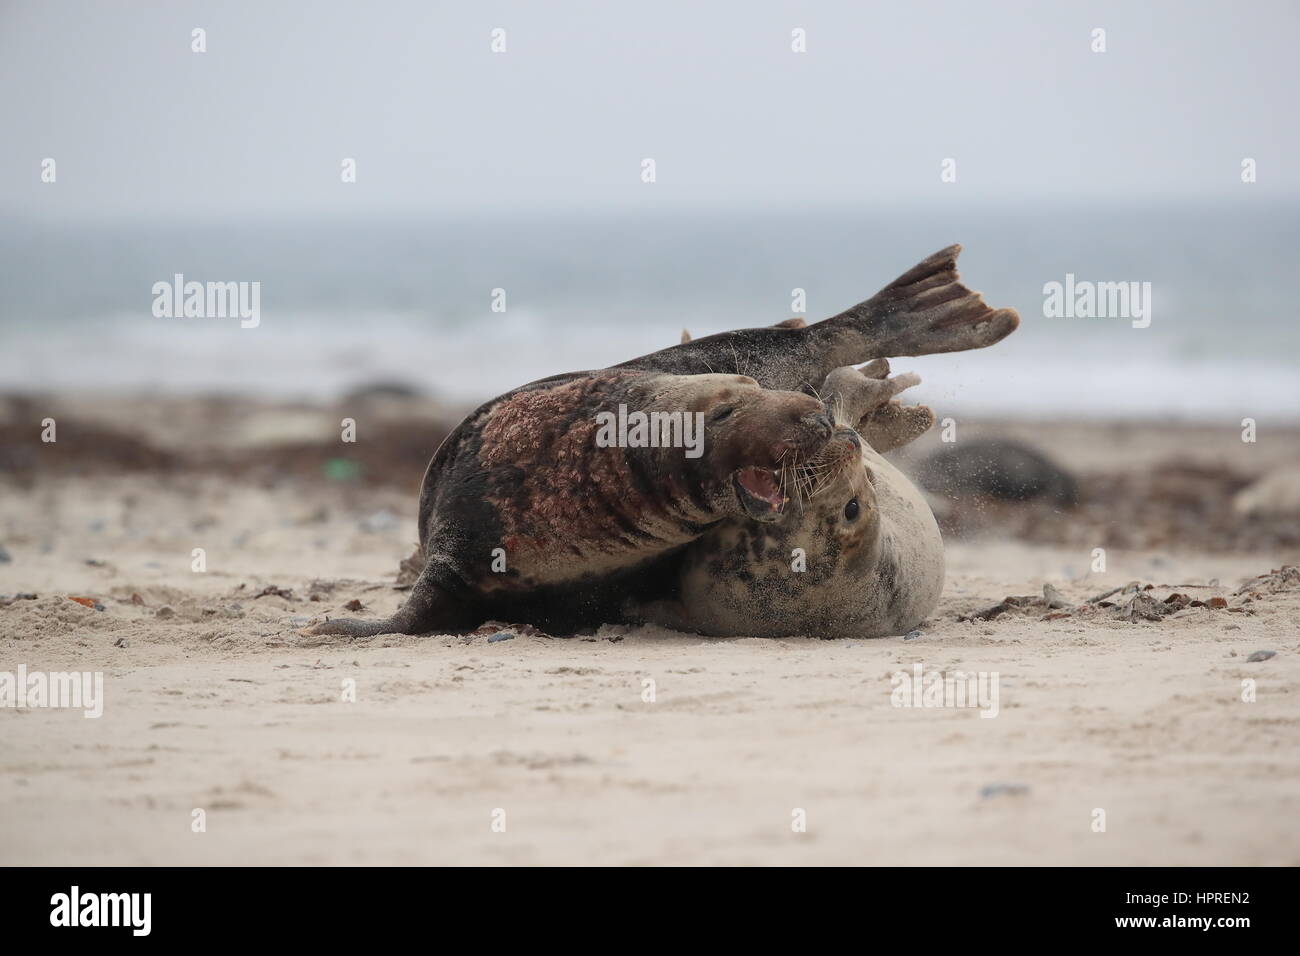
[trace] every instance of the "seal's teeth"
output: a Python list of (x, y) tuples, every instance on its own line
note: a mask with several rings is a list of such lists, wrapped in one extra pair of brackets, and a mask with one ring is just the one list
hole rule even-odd
[(767, 503), (770, 510), (779, 512), (787, 500), (781, 490), (778, 473), (770, 468), (750, 467), (738, 472), (737, 480), (746, 493)]

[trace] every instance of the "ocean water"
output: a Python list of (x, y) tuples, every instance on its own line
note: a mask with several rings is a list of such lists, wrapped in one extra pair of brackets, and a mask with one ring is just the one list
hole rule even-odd
[[(1300, 249), (1300, 207), (1270, 204), (1256, 193), (1248, 201), (1210, 205), (921, 207), (765, 210), (758, 208), (641, 212), (591, 210), (375, 220), (54, 224), (11, 218), (0, 224), (0, 389), (107, 389), (329, 397), (374, 381), (402, 381), (460, 404), (482, 400), (520, 383), (565, 370), (602, 367), (675, 343), (684, 327), (696, 335), (790, 318), (793, 289), (805, 289), (807, 320), (828, 317), (869, 296), (917, 261), (951, 242), (962, 242), (961, 275), (993, 305), (1018, 308), (1023, 326), (1007, 340), (986, 351), (899, 360), (925, 380), (913, 394), (943, 415), (992, 414), (1020, 417), (1115, 417), (1279, 421), (1300, 419), (1300, 318), (1294, 293)], [(260, 324), (245, 330), (235, 318), (160, 318), (153, 315), (153, 285), (180, 272), (189, 281), (260, 282)], [(1079, 281), (1151, 283), (1151, 325), (1137, 329), (1127, 317), (1061, 318), (1044, 316), (1044, 283), (1064, 281), (1068, 272)], [(504, 289), (505, 312), (492, 311), (495, 289)]]

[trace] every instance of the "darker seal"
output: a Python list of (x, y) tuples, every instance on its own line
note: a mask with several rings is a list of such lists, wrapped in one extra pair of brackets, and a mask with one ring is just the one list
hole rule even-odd
[[(761, 522), (777, 519), (786, 504), (771, 476), (783, 454), (815, 454), (830, 438), (833, 427), (822, 402), (804, 393), (762, 389), (753, 379), (735, 374), (675, 375), (629, 369), (613, 369), (541, 382), (512, 391), (478, 408), (443, 442), (426, 472), (420, 502), (420, 542), (425, 564), (406, 604), (391, 619), (379, 621), (330, 620), (311, 629), (311, 633), (364, 636), (395, 631), (407, 633), (471, 628), (489, 617), (528, 623), (555, 633), (567, 632), (610, 616), (628, 593), (628, 581), (642, 566), (698, 537), (710, 525), (738, 515)], [(669, 431), (623, 445), (599, 441), (601, 428), (639, 413)], [(702, 431), (702, 454), (692, 459), (684, 447), (672, 447), (674, 421), (679, 439), (693, 421)]]

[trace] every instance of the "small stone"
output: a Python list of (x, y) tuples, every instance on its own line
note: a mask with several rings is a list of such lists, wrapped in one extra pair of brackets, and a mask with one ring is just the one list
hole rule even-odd
[(1252, 663), (1265, 661), (1277, 655), (1274, 650), (1260, 650), (1252, 653), (1248, 656), (1247, 661)]
[(514, 639), (515, 635), (505, 632), (499, 632), (488, 638), (488, 643), (492, 643)]
[(351, 611), (360, 611), (364, 609), (364, 606), (360, 600), (354, 598), (346, 603), (344, 606), (345, 609)]
[(130, 599), (132, 604), (137, 605), (142, 605), (145, 603), (141, 595), (137, 592), (132, 594)]
[(1158, 620), (1172, 608), (1164, 605), (1143, 592), (1139, 592), (1117, 611), (1117, 616), (1123, 619), (1131, 621), (1138, 619), (1149, 620)]
[(919, 629), (914, 629), (906, 634), (904, 637), (905, 641), (915, 640), (922, 636), (923, 632)]
[(391, 510), (383, 509), (367, 516), (359, 522), (361, 529), (369, 533), (381, 533), (395, 528), (398, 523), (397, 517)]
[(105, 606), (101, 602), (96, 601), (92, 606), (97, 611), (101, 612), (106, 610)]
[(274, 585), (268, 585), (255, 595), (255, 599), (267, 596), (273, 596), (282, 598), (288, 600), (292, 600), (293, 596), (293, 589), (282, 588)]
[(130, 645), (128, 640), (124, 637), (120, 637), (114, 642), (114, 646), (120, 648), (129, 648)]
[(1065, 599), (1055, 587), (1049, 583), (1043, 584), (1043, 601), (1050, 610), (1058, 610), (1071, 608), (1073, 605)]
[(1209, 607), (1217, 609), (1227, 608), (1227, 600), (1222, 597), (1212, 597), (1206, 602)]
[(12, 558), (8, 551), (2, 546), (0, 546), (0, 564), (5, 563), (11, 563)]
[(20, 592), (14, 595), (14, 600), (38, 600), (38, 594), (31, 592)]
[(1007, 784), (1000, 783), (983, 786), (980, 791), (980, 798), (985, 799), (1000, 796), (1024, 796), (1030, 792), (1030, 786), (1023, 784)]
[(159, 607), (155, 613), (156, 617), (165, 619), (173, 617), (176, 614), (170, 606), (164, 605)]

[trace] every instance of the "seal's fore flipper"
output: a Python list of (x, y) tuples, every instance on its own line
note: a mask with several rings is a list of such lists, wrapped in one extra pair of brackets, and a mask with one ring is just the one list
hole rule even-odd
[(925, 406), (905, 406), (893, 399), (894, 395), (920, 382), (919, 377), (912, 373), (890, 377), (889, 360), (881, 358), (873, 361), (861, 369), (847, 367), (833, 370), (823, 383), (819, 393), (836, 414), (837, 421), (852, 426), (875, 451), (883, 453), (908, 443), (921, 435), (933, 425), (936, 416)]
[(868, 375), (851, 366), (835, 369), (826, 377), (818, 392), (832, 412), (837, 423), (855, 427), (860, 420), (874, 410), (887, 403), (897, 394), (920, 383), (920, 377), (915, 373), (906, 373), (890, 377), (886, 365), (884, 374), (878, 376)]
[(891, 401), (872, 411), (859, 422), (856, 430), (875, 451), (884, 453), (907, 444), (924, 434), (933, 426), (936, 419), (933, 411), (925, 405), (914, 405), (906, 406), (896, 401)]

